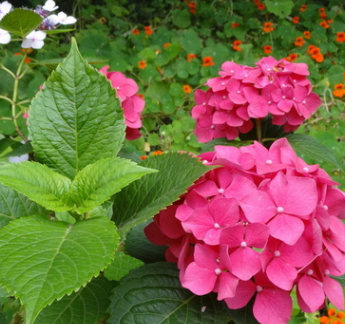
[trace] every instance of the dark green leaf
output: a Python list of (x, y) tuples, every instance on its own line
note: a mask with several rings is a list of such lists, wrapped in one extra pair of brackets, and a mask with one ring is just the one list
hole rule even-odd
[(230, 318), (228, 311), (224, 303), (217, 301), (214, 295), (196, 296), (189, 291), (181, 287), (178, 276), (178, 271), (175, 264), (169, 263), (155, 263), (134, 270), (120, 281), (118, 286), (114, 289), (114, 293), (111, 298), (112, 302), (109, 310), (111, 315), (108, 321), (111, 324), (131, 324), (135, 323), (148, 324), (227, 324)]

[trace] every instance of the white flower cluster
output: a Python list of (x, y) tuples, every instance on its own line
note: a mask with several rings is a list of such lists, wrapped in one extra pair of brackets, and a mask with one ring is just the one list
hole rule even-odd
[[(46, 34), (43, 30), (49, 30), (54, 29), (61, 25), (66, 25), (73, 24), (77, 21), (75, 17), (69, 16), (63, 12), (56, 14), (49, 14), (59, 8), (58, 7), (53, 0), (47, 0), (43, 6), (38, 5), (33, 11), (38, 14), (44, 19), (38, 28), (38, 31), (33, 31), (28, 34), (23, 41), (21, 45), (22, 48), (30, 48), (39, 49), (43, 47)], [(12, 5), (7, 1), (3, 1), (5, 2), (0, 3), (0, 20), (8, 13), (12, 10)], [(0, 28), (0, 44), (5, 44), (10, 43), (11, 37), (9, 32)]]

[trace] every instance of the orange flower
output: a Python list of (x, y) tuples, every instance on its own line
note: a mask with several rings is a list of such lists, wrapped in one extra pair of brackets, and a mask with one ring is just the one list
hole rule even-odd
[(291, 53), (286, 59), (287, 61), (292, 62), (296, 61), (298, 57), (298, 54), (294, 53)]
[(272, 52), (272, 46), (268, 45), (265, 45), (263, 48), (264, 53), (269, 54)]
[(26, 58), (24, 62), (27, 64), (31, 62), (31, 59), (30, 58)]
[(304, 11), (306, 11), (308, 6), (305, 4), (304, 5), (300, 5), (302, 6), (298, 9), (303, 12)]
[(297, 47), (302, 47), (304, 45), (305, 41), (303, 38), (304, 37), (297, 37), (295, 40), (294, 45), (299, 46)]
[(142, 94), (136, 94), (142, 99), (144, 99), (144, 95)]
[(265, 22), (263, 25), (263, 31), (267, 33), (268, 33), (274, 30), (273, 23), (271, 22)]
[(192, 1), (188, 3), (188, 7), (191, 9), (196, 9), (196, 1)]
[(328, 29), (330, 27), (328, 23), (326, 22), (328, 21), (323, 20), (318, 24), (321, 26), (326, 29)]
[(321, 52), (320, 48), (316, 47), (315, 47), (313, 48), (309, 51), (310, 56), (311, 55), (314, 55), (322, 53)]
[(191, 60), (194, 59), (196, 58), (196, 55), (194, 54), (189, 54), (186, 56), (186, 60), (189, 62), (193, 61)]
[(260, 10), (264, 10), (265, 8), (265, 4), (261, 3), (260, 2), (257, 6), (257, 9)]
[(301, 19), (297, 16), (296, 16), (292, 18), (292, 23), (297, 24), (299, 23), (299, 19)]
[(184, 85), (183, 88), (184, 93), (188, 93), (187, 94), (192, 92), (192, 88), (188, 85)]
[(311, 56), (316, 62), (320, 63), (324, 61), (324, 57), (322, 53), (319, 53), (315, 54)]
[(153, 31), (150, 26), (145, 26), (144, 28), (146, 35), (150, 35), (154, 32)]
[(22, 55), (20, 52), (17, 52), (13, 54), (17, 56)]
[(327, 22), (328, 24), (332, 24), (333, 22), (333, 20), (332, 19), (328, 19)]
[(147, 159), (147, 156), (145, 155), (143, 156), (141, 156), (140, 159), (143, 160)]
[(191, 9), (188, 11), (195, 14), (196, 13), (196, 9)]
[(152, 154), (153, 156), (158, 155), (160, 155), (165, 154), (160, 150), (159, 150), (152, 152)]
[(326, 12), (320, 12), (319, 16), (321, 17), (319, 18), (325, 19), (327, 16)]
[(33, 52), (33, 49), (29, 48), (28, 49), (24, 48), (22, 48), (21, 51), (23, 53), (25, 53), (29, 54)]
[(138, 68), (143, 69), (144, 69), (148, 66), (147, 65), (146, 61), (142, 60), (138, 62)]
[(235, 28), (239, 26), (239, 23), (235, 23), (237, 22), (231, 24), (231, 28)]
[(163, 46), (164, 49), (168, 48), (171, 44), (172, 43), (165, 43)]
[(141, 32), (137, 29), (133, 29), (132, 32), (133, 35), (137, 35)]
[(243, 49), (239, 46), (242, 44), (242, 41), (238, 40), (235, 40), (233, 43), (233, 44), (232, 48), (236, 51), (240, 51)]
[(345, 316), (344, 312), (339, 311), (338, 313), (334, 308), (333, 310), (332, 308), (328, 310), (328, 316), (324, 316), (320, 317), (319, 322), (322, 324), (343, 324), (344, 322), (343, 320)]
[(303, 33), (305, 38), (308, 39), (312, 38), (311, 37), (311, 32), (309, 31), (304, 31)]
[(337, 42), (341, 42), (341, 43), (345, 42), (345, 32), (340, 32), (336, 33), (336, 40)]
[(257, 5), (261, 4), (260, 3), (260, 0), (254, 0), (254, 4)]
[[(309, 45), (307, 49), (307, 53), (309, 54), (313, 54), (311, 52), (315, 49), (319, 49), (314, 45)], [(319, 51), (320, 53), (320, 50)]]
[(211, 56), (207, 56), (203, 58), (203, 62), (202, 66), (213, 66), (215, 63), (214, 64), (213, 59)]

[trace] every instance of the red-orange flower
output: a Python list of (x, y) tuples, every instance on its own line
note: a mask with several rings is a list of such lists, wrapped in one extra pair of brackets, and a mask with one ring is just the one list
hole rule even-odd
[(265, 5), (266, 4), (260, 3), (257, 5), (257, 9), (260, 10), (264, 10), (266, 8)]
[(239, 23), (235, 23), (237, 22), (231, 24), (231, 28), (235, 28), (239, 26)]
[(191, 60), (194, 59), (196, 58), (196, 55), (194, 54), (189, 54), (186, 56), (186, 60), (189, 62), (193, 61)]
[(243, 43), (242, 42), (241, 40), (235, 40), (233, 43), (233, 44), (232, 48), (236, 51), (240, 51), (243, 49), (239, 46)]
[(192, 92), (192, 88), (188, 85), (184, 85), (183, 88), (184, 93), (188, 93), (187, 94)]
[(327, 17), (327, 13), (325, 12), (320, 12), (319, 16), (321, 17), (319, 18), (325, 19)]
[(144, 69), (148, 66), (147, 65), (146, 61), (142, 60), (138, 62), (138, 68), (143, 69)]
[(304, 31), (303, 33), (305, 38), (308, 39), (312, 38), (311, 37), (311, 32), (309, 31)]
[(171, 44), (172, 43), (165, 43), (163, 46), (164, 49), (168, 48)]
[(147, 159), (147, 156), (145, 155), (143, 156), (141, 156), (140, 159), (143, 160)]
[(133, 35), (137, 35), (141, 32), (137, 29), (133, 29), (132, 32)]
[(269, 45), (265, 45), (263, 48), (264, 53), (269, 54), (271, 53), (273, 48), (271, 48), (273, 47)]
[(261, 4), (260, 3), (260, 0), (254, 0), (254, 4), (257, 5)]
[(154, 32), (153, 31), (150, 26), (145, 26), (144, 28), (146, 35), (150, 35)]
[(312, 54), (312, 52), (314, 49), (318, 49), (318, 52), (320, 52), (320, 49), (314, 45), (309, 45), (307, 49), (307, 53), (310, 54)]
[(213, 58), (211, 56), (207, 56), (203, 58), (203, 62), (202, 65), (205, 66), (212, 66), (216, 63), (213, 62)]
[(298, 54), (294, 53), (291, 53), (286, 59), (287, 61), (292, 62), (296, 61), (298, 57)]
[(292, 18), (292, 23), (297, 24), (299, 23), (299, 19), (301, 19), (297, 16), (296, 16)]
[(298, 9), (303, 12), (304, 11), (306, 11), (308, 6), (305, 4), (304, 5), (300, 5), (302, 6)]
[(31, 62), (31, 59), (29, 58), (27, 58), (23, 61), (27, 64)]
[(341, 42), (341, 43), (345, 42), (345, 32), (340, 32), (336, 33), (336, 40), (337, 42)]
[(29, 54), (33, 52), (33, 49), (29, 48), (22, 48), (21, 51), (23, 53), (25, 53)]
[(345, 94), (345, 87), (343, 83), (338, 84), (334, 85), (333, 95), (336, 97), (342, 98)]
[(326, 29), (327, 29), (331, 26), (326, 22), (328, 21), (322, 20), (319, 24), (320, 26)]
[(324, 57), (322, 53), (318, 53), (310, 56), (317, 62), (320, 63), (324, 61)]
[(273, 23), (271, 22), (265, 22), (263, 25), (263, 31), (267, 33), (268, 33), (274, 30)]
[(192, 1), (188, 3), (188, 7), (191, 9), (196, 9), (196, 1)]
[(299, 47), (303, 46), (305, 42), (306, 41), (302, 38), (304, 37), (297, 37), (295, 40), (294, 45), (298, 46)]
[(160, 150), (159, 150), (152, 152), (152, 154), (153, 156), (158, 155), (160, 155), (165, 154)]
[(331, 308), (328, 311), (328, 316), (324, 316), (320, 317), (319, 322), (322, 324), (344, 324), (345, 313), (341, 311), (337, 312), (335, 309)]

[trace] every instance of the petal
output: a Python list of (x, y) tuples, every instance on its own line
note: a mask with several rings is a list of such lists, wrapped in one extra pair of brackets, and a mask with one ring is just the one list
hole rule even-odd
[(327, 297), (329, 298), (330, 302), (336, 306), (338, 308), (345, 311), (345, 307), (344, 294), (343, 288), (339, 282), (327, 276), (325, 276), (323, 281), (324, 285), (324, 289)]
[(238, 309), (243, 307), (246, 306), (255, 293), (256, 291), (256, 287), (254, 283), (250, 280), (248, 281), (239, 281), (239, 283), (236, 290), (236, 294), (235, 297), (231, 298), (227, 298), (224, 300), (229, 308), (232, 309)]
[(303, 300), (304, 302), (309, 308), (311, 312), (315, 312), (316, 310), (320, 309), (324, 302), (325, 296), (324, 291), (320, 283), (309, 276), (305, 275), (298, 281), (297, 288), (300, 296)]
[(266, 272), (267, 276), (271, 282), (281, 289), (286, 290), (288, 291), (292, 289), (295, 278), (296, 280), (297, 274), (297, 270), (292, 266), (278, 257), (275, 257), (266, 268)]
[(253, 312), (256, 319), (262, 324), (286, 324), (289, 320), (291, 316), (292, 310), (292, 300), (288, 292), (276, 289), (264, 289), (258, 293), (253, 307)]
[(258, 252), (248, 247), (241, 247), (237, 249), (237, 250), (230, 254), (230, 259), (232, 264), (232, 268), (231, 270), (233, 274), (242, 280), (248, 280), (257, 273), (261, 270), (261, 264), (259, 254)]
[(237, 285), (238, 287), (239, 279), (233, 275), (229, 272), (222, 272), (219, 276), (219, 281), (218, 279), (219, 284), (217, 286), (217, 290), (218, 294), (217, 298), (218, 300), (222, 300), (226, 298), (230, 298), (235, 296)]

